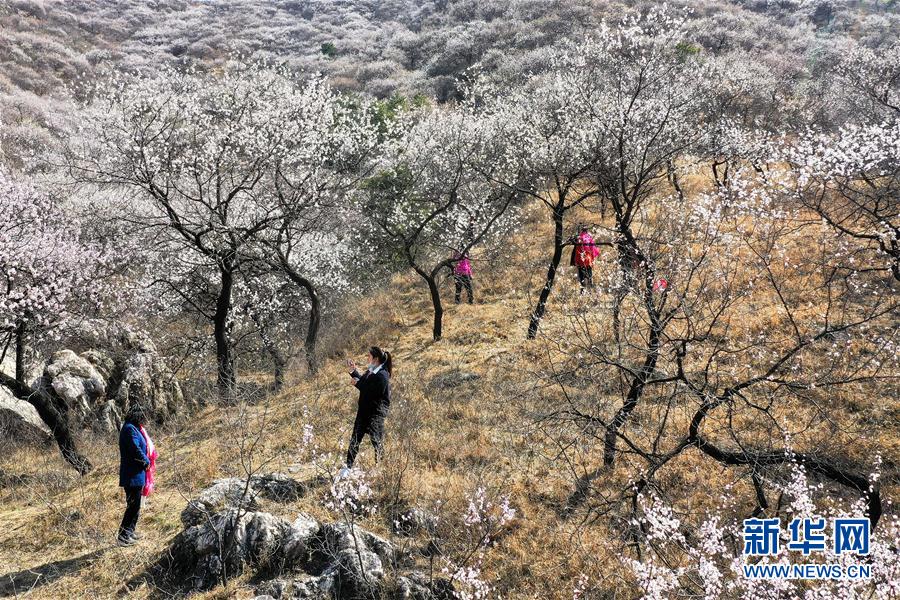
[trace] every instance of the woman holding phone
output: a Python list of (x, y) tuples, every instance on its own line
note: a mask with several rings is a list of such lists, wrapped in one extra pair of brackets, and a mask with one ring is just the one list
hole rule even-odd
[(363, 436), (368, 434), (375, 449), (376, 462), (381, 458), (384, 434), (384, 424), (390, 405), (390, 378), (392, 371), (392, 359), (390, 353), (376, 346), (372, 346), (369, 350), (367, 369), (361, 374), (352, 360), (346, 361), (352, 384), (360, 391), (356, 417), (347, 455), (347, 468), (351, 468), (355, 461)]

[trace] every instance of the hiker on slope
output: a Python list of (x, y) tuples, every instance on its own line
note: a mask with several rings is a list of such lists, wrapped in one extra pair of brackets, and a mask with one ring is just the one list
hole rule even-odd
[(461, 253), (457, 251), (453, 255), (452, 260), (456, 262), (453, 266), (453, 273), (455, 284), (455, 294), (454, 299), (456, 304), (460, 304), (462, 288), (465, 288), (468, 298), (468, 303), (473, 304), (472, 270), (471, 261), (467, 253)]
[(353, 466), (363, 437), (368, 434), (375, 449), (376, 463), (381, 457), (383, 448), (384, 424), (390, 405), (390, 379), (393, 365), (390, 353), (376, 346), (369, 348), (369, 362), (365, 371), (361, 375), (352, 360), (347, 362), (348, 370), (353, 384), (359, 391), (358, 409), (348, 450), (346, 463), (348, 469)]
[(586, 225), (581, 225), (579, 235), (575, 238), (570, 263), (572, 266), (576, 266), (578, 277), (583, 293), (588, 289), (593, 289), (593, 265), (600, 252), (596, 246), (593, 238), (590, 234)]

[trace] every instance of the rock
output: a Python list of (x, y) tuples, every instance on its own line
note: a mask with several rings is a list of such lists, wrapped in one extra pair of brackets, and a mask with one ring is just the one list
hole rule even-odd
[(80, 353), (95, 349), (103, 349), (114, 357), (118, 354), (130, 354), (138, 352), (157, 352), (155, 345), (146, 334), (136, 331), (129, 326), (122, 323), (97, 319), (84, 319), (67, 337), (67, 342), (71, 348)]
[(374, 552), (363, 547), (357, 548), (349, 548), (341, 550), (336, 557), (337, 573), (335, 588), (336, 596), (344, 600), (365, 600), (378, 597), (378, 593), (385, 575), (382, 563), (378, 555)]
[(190, 501), (181, 514), (182, 522), (186, 527), (200, 523), (208, 515), (222, 510), (227, 507), (255, 510), (259, 507), (258, 498), (263, 498), (278, 502), (286, 502), (293, 501), (305, 495), (307, 488), (306, 484), (279, 473), (252, 476), (248, 484), (247, 480), (240, 478), (227, 478), (215, 480), (211, 486), (202, 491), (196, 499)]
[(280, 499), (295, 498), (297, 493), (305, 493), (307, 486), (278, 473), (251, 477), (248, 486), (245, 479), (231, 478), (216, 480), (185, 508), (181, 516), (185, 527), (152, 570), (186, 589), (207, 590), (220, 584), (223, 571), (229, 579), (253, 568), (259, 597), (278, 599), (306, 599), (357, 600), (381, 598), (407, 598), (415, 600), (448, 600), (452, 597), (452, 585), (444, 580), (429, 581), (422, 573), (414, 572), (399, 576), (395, 584), (387, 578), (386, 571), (395, 572), (405, 555), (389, 541), (356, 525), (340, 522), (321, 524), (312, 516), (300, 512), (292, 521), (258, 510), (259, 498)]
[(292, 528), (300, 535), (307, 538), (316, 535), (320, 529), (320, 524), (315, 518), (310, 515), (301, 512), (292, 524)]
[(259, 507), (256, 501), (257, 491), (251, 486), (247, 487), (245, 480), (237, 478), (216, 479), (212, 485), (201, 492), (197, 498), (190, 501), (181, 514), (181, 521), (186, 528), (203, 523), (208, 516), (228, 508), (239, 508), (247, 510), (255, 510)]
[(99, 404), (98, 400), (106, 395), (106, 382), (94, 366), (86, 359), (69, 350), (62, 350), (53, 354), (45, 367), (43, 376), (39, 381), (44, 386), (53, 390), (55, 394), (68, 408), (70, 414), (76, 423), (81, 424), (89, 422)]
[(182, 392), (176, 378), (159, 355), (155, 351), (149, 352), (140, 352), (127, 358), (121, 368), (121, 380), (116, 390), (111, 396), (119, 407), (124, 408), (138, 402), (143, 405), (151, 418), (158, 422), (163, 422), (183, 412), (186, 407)]
[(385, 576), (384, 564), (392, 565), (396, 562), (399, 553), (390, 542), (355, 525), (351, 526), (343, 522), (322, 525), (319, 532), (318, 540), (321, 545), (317, 550), (320, 555), (330, 560), (336, 573), (335, 588), (337, 598), (352, 600), (377, 597)]
[(80, 426), (89, 425), (101, 431), (114, 432), (121, 426), (124, 414), (130, 405), (140, 402), (153, 422), (162, 423), (194, 407), (192, 403), (186, 401), (177, 380), (149, 338), (125, 325), (88, 319), (65, 341), (69, 347), (56, 353), (45, 363), (42, 374), (35, 383), (35, 389), (49, 393), (66, 408), (73, 422)]
[(437, 527), (438, 521), (437, 517), (418, 508), (412, 508), (404, 511), (398, 514), (391, 524), (392, 531), (395, 535), (410, 536), (423, 532), (434, 533)]
[(335, 597), (335, 572), (330, 572), (317, 576), (305, 574), (293, 579), (276, 579), (266, 583), (258, 591), (263, 592), (276, 600), (289, 599), (330, 599)]
[(244, 512), (232, 508), (210, 516), (204, 523), (189, 527), (176, 537), (170, 548), (164, 569), (170, 570), (174, 575), (183, 577), (190, 589), (201, 590), (211, 589), (221, 580), (223, 567), (228, 578), (238, 576), (248, 565), (263, 571), (279, 572), (291, 566), (283, 552), (285, 541), (295, 533), (290, 523), (279, 517), (263, 512)]
[(351, 528), (343, 521), (321, 526), (320, 536), (324, 541), (326, 552), (332, 555), (336, 555), (345, 550), (361, 548), (374, 552), (380, 559), (389, 564), (393, 564), (397, 558), (397, 551), (393, 544), (383, 538), (365, 530), (356, 525)]
[(294, 501), (304, 496), (307, 491), (307, 485), (296, 480), (287, 475), (279, 473), (273, 473), (265, 475), (254, 476), (252, 482), (255, 489), (263, 496), (271, 500), (278, 502), (287, 502)]
[(105, 351), (101, 349), (92, 349), (81, 353), (82, 357), (91, 363), (94, 367), (104, 379), (110, 379), (115, 372), (116, 367), (115, 362), (111, 356)]
[(424, 574), (417, 571), (405, 576), (398, 577), (396, 590), (393, 596), (399, 600), (452, 600), (457, 598), (452, 584), (449, 580), (442, 578), (436, 578), (429, 582), (429, 578)]
[(0, 387), (0, 439), (7, 440), (14, 440), (18, 443), (22, 442), (39, 443), (47, 440), (51, 434), (49, 429), (39, 416), (35, 408), (26, 401), (16, 398), (4, 388)]
[(315, 539), (320, 529), (320, 525), (316, 519), (304, 513), (300, 513), (291, 525), (291, 533), (284, 539), (282, 551), (287, 564), (306, 564), (310, 562), (315, 547), (310, 541)]
[(259, 569), (265, 569), (280, 572), (287, 566), (294, 564), (284, 555), (284, 550), (287, 546), (287, 540), (294, 540), (296, 533), (289, 522), (279, 517), (274, 516), (268, 513), (254, 512), (239, 521), (244, 530), (239, 529), (236, 538), (235, 546), (243, 552), (244, 562), (255, 566)]

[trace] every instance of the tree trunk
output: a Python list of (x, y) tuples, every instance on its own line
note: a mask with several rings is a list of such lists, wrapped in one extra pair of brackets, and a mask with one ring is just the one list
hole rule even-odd
[(56, 407), (52, 399), (45, 393), (31, 390), (28, 386), (12, 377), (0, 372), (0, 384), (9, 389), (16, 398), (26, 401), (33, 405), (41, 418), (50, 429), (64, 459), (82, 475), (86, 474), (91, 471), (93, 467), (90, 461), (78, 451), (74, 438), (65, 414)]
[(617, 211), (616, 224), (618, 234), (616, 244), (623, 279), (622, 283), (623, 287), (616, 293), (613, 316), (614, 337), (616, 342), (618, 357), (622, 355), (622, 344), (620, 330), (620, 308), (628, 289), (639, 282), (643, 282), (643, 297), (644, 305), (650, 324), (647, 349), (642, 367), (633, 377), (623, 403), (607, 426), (604, 439), (604, 465), (608, 467), (614, 464), (618, 433), (638, 403), (647, 381), (652, 375), (659, 357), (660, 339), (664, 325), (660, 321), (660, 316), (653, 302), (653, 285), (655, 277), (655, 271), (651, 263), (646, 259), (630, 229), (630, 220), (625, 220), (621, 215), (621, 211)]
[(221, 288), (217, 299), (214, 317), (214, 335), (216, 347), (217, 365), (217, 383), (219, 399), (223, 401), (230, 401), (235, 393), (236, 379), (233, 351), (230, 339), (230, 319), (232, 294), (234, 279), (234, 264), (233, 259), (226, 259), (220, 266)]
[(434, 317), (433, 322), (433, 341), (439, 341), (442, 336), (442, 319), (443, 311), (439, 288), (438, 287), (434, 276), (426, 275), (422, 275), (428, 285), (433, 306)]
[(268, 353), (273, 363), (274, 391), (279, 392), (283, 388), (284, 382), (284, 372), (287, 362), (278, 347), (276, 342), (270, 334), (269, 328), (267, 324), (251, 306), (248, 313), (256, 326), (265, 351)]
[(667, 164), (667, 178), (670, 184), (674, 189), (680, 200), (684, 201), (684, 194), (678, 178), (678, 174), (675, 168), (674, 162), (670, 160)]
[(317, 292), (314, 286), (309, 282), (306, 288), (311, 303), (308, 327), (304, 345), (309, 372), (313, 374), (317, 372), (318, 366), (316, 351), (317, 338), (321, 319), (321, 303)]
[(651, 327), (648, 349), (643, 366), (634, 376), (625, 400), (606, 429), (604, 441), (604, 466), (611, 466), (614, 462), (616, 450), (618, 432), (637, 405), (644, 388), (654, 370), (659, 354), (660, 333), (658, 323), (655, 319)]
[(548, 268), (545, 284), (542, 289), (536, 306), (531, 316), (528, 330), (527, 339), (533, 339), (536, 337), (540, 323), (546, 309), (546, 305), (554, 283), (556, 273), (562, 258), (563, 248), (563, 224), (564, 213), (560, 205), (557, 206), (553, 216), (555, 228), (554, 241), (554, 250), (552, 258)]
[(20, 321), (17, 326), (15, 334), (16, 338), (16, 345), (15, 350), (16, 354), (15, 367), (15, 378), (19, 383), (26, 384), (25, 377), (25, 357), (26, 347), (25, 338), (26, 334), (24, 321)]
[(292, 282), (306, 290), (311, 304), (308, 326), (304, 346), (309, 372), (313, 374), (317, 372), (318, 366), (318, 362), (316, 354), (317, 339), (321, 321), (321, 301), (319, 297), (318, 292), (312, 282), (295, 271), (286, 261), (282, 260), (281, 266), (284, 271)]

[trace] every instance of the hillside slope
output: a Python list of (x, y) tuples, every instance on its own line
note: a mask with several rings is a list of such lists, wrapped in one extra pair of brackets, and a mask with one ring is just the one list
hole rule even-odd
[[(372, 471), (379, 510), (360, 524), (388, 536), (391, 508), (400, 504), (440, 511), (458, 523), (466, 511), (467, 495), (483, 486), (491, 499), (508, 494), (519, 518), (487, 556), (492, 581), (508, 597), (567, 597), (580, 565), (571, 559), (569, 523), (559, 519), (558, 510), (571, 486), (564, 478), (551, 473), (539, 458), (540, 449), (529, 445), (516, 398), (522, 391), (522, 372), (530, 369), (543, 342), (525, 343), (527, 302), (506, 291), (516, 273), (480, 269), (476, 261), (477, 304), (448, 307), (445, 339), (436, 343), (430, 340), (430, 303), (420, 282), (403, 277), (371, 301), (367, 299), (363, 313), (347, 316), (347, 335), (357, 340), (350, 355), (359, 362), (368, 345), (378, 342), (395, 353), (394, 402), (388, 422), (386, 460)], [(292, 382), (283, 393), (245, 409), (209, 407), (173, 430), (153, 432), (162, 456), (158, 469), (158, 492), (146, 503), (139, 528), (147, 537), (135, 548), (120, 549), (113, 542), (123, 503), (117, 484), (117, 451), (115, 440), (86, 436), (85, 447), (98, 468), (80, 480), (50, 448), (22, 448), (0, 460), (0, 562), (3, 566), (0, 596), (31, 591), (31, 597), (110, 597), (122, 591), (123, 582), (137, 575), (156, 558), (180, 528), (179, 515), (187, 500), (218, 477), (244, 475), (239, 462), (240, 440), (252, 440), (261, 431), (260, 448), (253, 453), (254, 464), (264, 463), (262, 472), (278, 471), (308, 478), (311, 469), (299, 449), (304, 425), (312, 425), (320, 452), (343, 456), (354, 416), (356, 392), (348, 383), (342, 355), (327, 360), (317, 378)], [(302, 509), (326, 520), (330, 514), (323, 504), (326, 485), (298, 502), (269, 508), (287, 516)], [(372, 470), (373, 452), (366, 441), (358, 464)], [(232, 587), (209, 596), (250, 595), (250, 588)], [(153, 592), (144, 586), (138, 596)]]
[[(394, 400), (387, 426), (386, 459), (375, 467), (371, 447), (366, 440), (358, 464), (370, 473), (378, 510), (358, 523), (411, 549), (429, 542), (426, 536), (403, 541), (390, 532), (397, 511), (413, 506), (439, 515), (448, 559), (471, 548), (464, 526), (470, 496), (480, 487), (492, 502), (507, 496), (516, 515), (485, 551), (484, 576), (503, 598), (570, 598), (583, 574), (600, 597), (632, 597), (636, 588), (619, 555), (628, 516), (626, 508), (635, 463), (627, 456), (600, 478), (588, 476), (602, 465), (602, 435), (587, 429), (571, 435), (566, 423), (543, 418), (572, 393), (588, 398), (609, 393), (588, 378), (615, 380), (613, 371), (596, 371), (583, 378), (560, 350), (574, 323), (603, 329), (609, 323), (608, 296), (579, 296), (573, 272), (561, 272), (541, 337), (526, 342), (527, 315), (545, 266), (550, 227), (538, 211), (531, 214), (524, 234), (511, 240), (509, 257), (475, 256), (476, 305), (453, 305), (449, 281), (445, 283), (445, 337), (439, 342), (431, 341), (431, 307), (424, 284), (410, 276), (399, 277), (343, 317), (332, 337), (350, 341), (337, 344), (316, 378), (291, 380), (284, 392), (248, 406), (209, 407), (170, 430), (152, 432), (162, 455), (158, 470), (158, 491), (145, 506), (139, 527), (146, 537), (135, 548), (117, 548), (113, 540), (124, 503), (118, 486), (116, 440), (85, 435), (84, 448), (98, 468), (80, 480), (51, 448), (19, 448), (0, 460), (0, 597), (26, 593), (32, 598), (112, 597), (125, 591), (124, 583), (143, 573), (181, 529), (179, 516), (186, 503), (216, 478), (279, 471), (304, 481), (317, 481), (304, 438), (310, 425), (319, 456), (343, 457), (353, 421), (356, 395), (343, 368), (347, 357), (361, 362), (369, 344), (378, 343), (395, 354)], [(748, 515), (753, 509), (749, 479), (704, 459), (699, 452), (684, 452), (662, 474), (673, 501), (688, 514), (720, 506), (725, 496), (734, 515)], [(833, 440), (849, 460), (865, 465), (871, 448), (878, 447), (884, 459), (883, 496), (889, 502), (897, 486), (896, 464), (900, 451), (897, 404), (889, 399), (867, 399), (849, 392), (826, 400), (846, 405), (838, 414), (847, 419), (863, 410), (870, 417), (864, 445), (848, 433), (834, 433)], [(326, 506), (328, 485), (320, 480), (304, 498), (290, 503), (264, 505), (264, 509), (289, 518), (302, 510), (324, 520), (336, 519)], [(660, 397), (636, 412), (627, 429), (636, 440), (652, 434), (664, 401)], [(252, 583), (247, 576), (199, 597), (253, 597)], [(761, 331), (777, 321), (763, 308), (743, 317)], [(444, 558), (417, 557), (420, 568), (440, 572)], [(794, 407), (793, 419), (815, 421), (812, 407)], [(166, 596), (145, 584), (135, 590), (136, 597)], [(613, 256), (605, 250), (597, 270), (613, 270)], [(573, 494), (579, 481), (594, 486), (590, 496)], [(810, 442), (798, 435), (797, 445), (815, 444), (816, 430), (810, 427)], [(243, 379), (265, 381), (267, 376), (246, 374)], [(676, 411), (669, 418), (680, 421), (691, 417)], [(827, 490), (835, 499), (843, 493), (831, 485)], [(763, 426), (748, 422), (747, 432)]]

